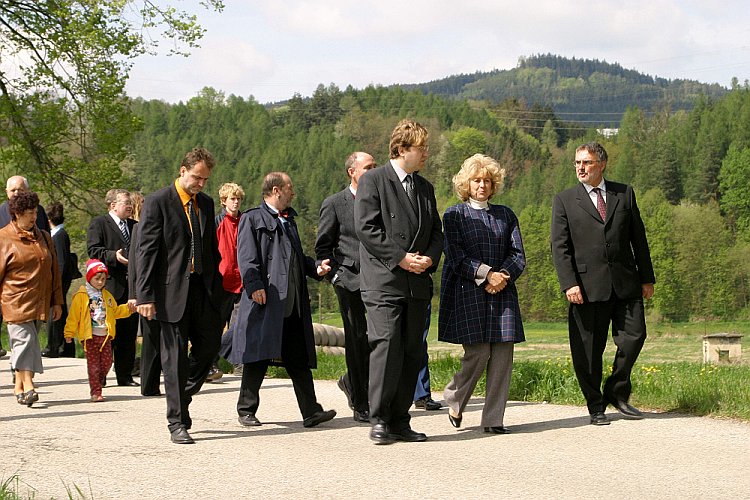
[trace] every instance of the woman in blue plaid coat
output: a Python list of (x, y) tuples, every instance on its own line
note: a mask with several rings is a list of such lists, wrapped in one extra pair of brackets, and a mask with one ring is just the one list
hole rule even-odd
[(502, 205), (489, 204), (489, 200), (502, 189), (505, 172), (493, 158), (478, 153), (465, 161), (453, 180), (454, 190), (463, 203), (448, 208), (443, 217), (445, 245), (445, 256), (442, 277), (439, 318), (439, 340), (463, 345), (464, 351), (461, 368), (445, 388), (444, 397), (449, 410), (449, 420), (454, 427), (460, 427), (463, 411), (481, 375), (486, 370), (486, 396), (480, 424), (486, 433), (505, 434), (509, 432), (503, 421), (509, 391), (512, 368), (514, 343), (525, 340), (517, 292), (515, 282), (525, 269), (525, 257), (517, 218), (511, 209)]

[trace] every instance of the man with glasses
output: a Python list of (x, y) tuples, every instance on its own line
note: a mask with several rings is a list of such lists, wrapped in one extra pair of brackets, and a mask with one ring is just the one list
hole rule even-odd
[[(114, 297), (118, 304), (127, 303), (129, 297), (128, 290), (128, 254), (132, 231), (137, 222), (132, 219), (132, 204), (129, 191), (122, 189), (110, 189), (105, 196), (105, 201), (109, 210), (107, 214), (92, 219), (87, 232), (87, 251), (90, 258), (99, 260), (105, 263), (109, 271), (105, 287)], [(114, 362), (114, 368), (118, 386), (138, 386), (132, 375), (135, 362), (138, 315), (134, 314), (127, 318), (117, 319), (116, 324), (116, 336), (112, 342)]]
[[(609, 425), (605, 410), (609, 403), (627, 419), (641, 419), (643, 414), (628, 402), (632, 390), (630, 374), (646, 338), (646, 330), (643, 300), (653, 296), (655, 279), (644, 225), (639, 212), (632, 186), (604, 180), (603, 173), (607, 164), (607, 151), (597, 142), (580, 145), (576, 150), (575, 169), (579, 184), (558, 194), (553, 203), (551, 234), (552, 255), (561, 288), (570, 304), (568, 317), (570, 346), (574, 368), (590, 414), (590, 423), (594, 425)], [(617, 348), (610, 375), (602, 386), (602, 358), (607, 342), (610, 322), (612, 326), (612, 336)]]
[(368, 337), (371, 348), (369, 378), (369, 394), (371, 430), (369, 438), (377, 444), (388, 444), (396, 441), (417, 442), (427, 440), (427, 435), (411, 430), (409, 409), (412, 404), (417, 377), (422, 361), (423, 331), (432, 289), (431, 273), (436, 269), (443, 250), (443, 235), (433, 187), (429, 182), (416, 174), (423, 168), (429, 155), (427, 130), (419, 123), (405, 118), (392, 131), (389, 147), (390, 161), (383, 166), (369, 171), (360, 178), (354, 209), (355, 229), (360, 242), (360, 286), (367, 313)]

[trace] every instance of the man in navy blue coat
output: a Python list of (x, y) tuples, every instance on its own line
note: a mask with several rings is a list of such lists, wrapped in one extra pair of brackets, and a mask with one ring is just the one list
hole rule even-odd
[(332, 419), (336, 414), (335, 410), (325, 411), (316, 399), (311, 369), (317, 367), (310, 304), (305, 276), (319, 280), (330, 271), (329, 258), (316, 265), (312, 258), (304, 254), (294, 218), (297, 214), (290, 206), (295, 195), (292, 179), (284, 172), (273, 172), (266, 175), (262, 187), (263, 201), (260, 206), (247, 210), (240, 218), (237, 241), (237, 257), (243, 284), (243, 290), (238, 313), (233, 327), (232, 350), (229, 356), (229, 362), (243, 364), (242, 380), (237, 406), (240, 424), (244, 426), (259, 426), (262, 422), (255, 416), (259, 406), (259, 391), (268, 367), (272, 363), (284, 366), (292, 381), (304, 427), (312, 427)]

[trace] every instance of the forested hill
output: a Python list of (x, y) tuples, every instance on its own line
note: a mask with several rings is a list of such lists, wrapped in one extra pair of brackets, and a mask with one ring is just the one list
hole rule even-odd
[(729, 90), (717, 84), (706, 84), (691, 80), (676, 79), (672, 80), (646, 75), (634, 70), (625, 69), (619, 65), (597, 60), (569, 58), (548, 54), (521, 58), (515, 69), (457, 75), (427, 83), (401, 86), (408, 90), (414, 89), (448, 98), (482, 100), (495, 104), (510, 99), (524, 100), (529, 106), (535, 105), (551, 106), (558, 117), (565, 121), (573, 121), (594, 126), (617, 127), (628, 106), (635, 106), (648, 111), (667, 106), (674, 110), (691, 110), (696, 98), (701, 95), (715, 98), (725, 94)]
[[(564, 319), (566, 307), (550, 257), (549, 234), (552, 199), (556, 192), (576, 184), (573, 165), (575, 146), (587, 140), (600, 140), (610, 153), (605, 178), (634, 185), (646, 226), (657, 278), (657, 292), (648, 305), (649, 315), (676, 320), (705, 317), (750, 318), (750, 99), (750, 87), (741, 86), (716, 99), (697, 98), (691, 111), (649, 113), (631, 106), (625, 114), (618, 135), (604, 138), (591, 128), (572, 138), (564, 139), (552, 116), (537, 136), (529, 134), (525, 123), (504, 118), (503, 106), (484, 107), (466, 100), (448, 99), (399, 88), (371, 87), (345, 90), (321, 85), (310, 99), (295, 96), (282, 108), (268, 108), (251, 99), (228, 95), (209, 88), (186, 103), (136, 100), (132, 109), (144, 122), (132, 150), (132, 163), (126, 167), (134, 188), (147, 193), (174, 181), (182, 155), (196, 144), (209, 148), (218, 162), (205, 190), (218, 202), (217, 191), (222, 182), (238, 182), (247, 192), (244, 208), (257, 205), (262, 177), (270, 171), (287, 171), (294, 181), (300, 233), (307, 252), (313, 252), (320, 206), (324, 198), (344, 188), (348, 181), (344, 167), (345, 156), (358, 149), (372, 153), (379, 165), (387, 160), (389, 134), (399, 119), (409, 117), (422, 122), (429, 131), (430, 158), (421, 174), (434, 184), (440, 211), (458, 202), (451, 191), (451, 179), (467, 157), (479, 152), (496, 158), (506, 170), (505, 190), (492, 201), (509, 206), (518, 215), (528, 264), (517, 284), (524, 318), (538, 320)], [(336, 300), (330, 286), (310, 282), (314, 298), (320, 289), (323, 307), (336, 311)], [(441, 280), (435, 276), (436, 294)]]

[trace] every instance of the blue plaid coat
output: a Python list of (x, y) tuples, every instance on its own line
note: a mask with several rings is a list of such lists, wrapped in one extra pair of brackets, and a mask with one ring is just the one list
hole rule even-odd
[[(521, 342), (525, 340), (517, 292), (515, 282), (525, 269), (525, 257), (517, 218), (511, 209), (502, 205), (490, 205), (489, 210), (472, 209), (466, 202), (448, 208), (443, 216), (445, 257), (441, 284), (438, 339), (445, 342), (463, 344), (506, 342)], [(481, 264), (487, 264), (495, 271), (506, 270), (511, 276), (510, 282), (501, 293), (493, 295), (486, 292), (483, 285), (476, 285), (475, 276)]]

